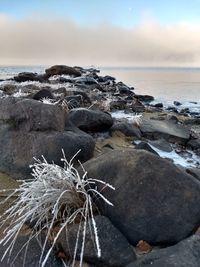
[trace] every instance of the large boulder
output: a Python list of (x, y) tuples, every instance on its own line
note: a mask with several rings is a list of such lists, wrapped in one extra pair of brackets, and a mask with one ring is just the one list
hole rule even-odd
[(140, 240), (144, 240), (151, 244), (172, 244), (177, 242), (188, 236), (199, 225), (200, 219), (200, 209), (199, 205), (200, 197), (200, 183), (193, 177), (187, 174), (168, 161), (143, 150), (128, 149), (124, 150), (115, 150), (84, 163), (84, 167), (88, 173), (88, 177), (104, 180), (115, 187), (115, 191), (107, 189), (103, 186), (99, 185), (99, 189), (114, 205), (114, 207), (108, 205), (102, 206), (102, 203), (97, 203), (102, 210), (103, 214), (109, 217), (112, 223), (124, 234), (131, 244), (136, 245)]
[(62, 149), (64, 150), (66, 158), (69, 160), (80, 150), (81, 150), (76, 159), (84, 162), (92, 157), (95, 144), (93, 138), (89, 135), (81, 131), (76, 133), (71, 131), (61, 132), (52, 131), (48, 132), (33, 131), (27, 132), (18, 130), (18, 131), (12, 129), (9, 124), (4, 124), (0, 126), (0, 171), (7, 173), (16, 178), (21, 178), (25, 179), (30, 177), (30, 170), (29, 165), (34, 163), (33, 157), (40, 158), (42, 154), (47, 160), (49, 162), (53, 161), (57, 164), (62, 164), (60, 160), (62, 156)]
[(113, 124), (113, 120), (110, 114), (105, 112), (99, 111), (90, 110), (85, 108), (78, 108), (70, 111), (69, 114), (68, 118), (75, 126), (84, 131), (91, 132), (96, 132), (108, 130), (112, 125)]
[[(92, 226), (92, 222), (90, 219), (86, 231), (85, 240), (84, 255), (84, 261), (93, 264), (97, 267), (97, 266), (116, 267), (125, 267), (129, 263), (137, 259), (135, 255), (132, 248), (126, 239), (112, 224), (109, 219), (103, 216), (96, 216), (95, 219), (96, 225), (100, 246), (101, 253), (101, 257), (98, 257), (96, 248), (94, 245), (93, 235), (89, 226), (91, 224)], [(73, 255), (75, 249), (77, 238), (78, 232), (81, 228), (80, 239), (82, 239), (83, 230), (84, 226), (84, 221), (80, 224), (73, 224), (72, 227), (68, 227), (67, 232), (65, 228), (61, 234), (57, 242), (62, 248), (66, 256)], [(79, 240), (77, 250), (77, 258), (80, 259), (82, 241), (81, 243)]]
[(147, 137), (157, 139), (163, 138), (168, 141), (182, 143), (186, 144), (185, 143), (189, 140), (190, 136), (190, 132), (188, 128), (182, 125), (174, 123), (173, 121), (165, 120), (161, 120), (149, 119), (143, 118), (140, 124), (140, 129), (144, 136)]
[(17, 129), (22, 129), (26, 131), (45, 131), (49, 130), (62, 131), (64, 130), (66, 117), (66, 112), (61, 107), (54, 105), (46, 104), (30, 99), (26, 99), (22, 100), (12, 97), (0, 99), (0, 123), (8, 123), (12, 126)]
[(55, 75), (61, 75), (63, 74), (72, 76), (76, 77), (81, 76), (81, 72), (78, 69), (71, 67), (63, 65), (55, 65), (45, 70), (46, 73), (49, 77)]
[(163, 249), (158, 250), (151, 253), (141, 258), (137, 261), (129, 264), (127, 267), (182, 267), (199, 267), (200, 265), (200, 235), (195, 235), (181, 242), (174, 246)]

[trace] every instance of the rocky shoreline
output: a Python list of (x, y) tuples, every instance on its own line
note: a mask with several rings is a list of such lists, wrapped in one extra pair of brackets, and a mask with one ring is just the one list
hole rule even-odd
[[(200, 194), (200, 120), (198, 112), (194, 113), (180, 108), (181, 103), (174, 102), (174, 108), (164, 107), (162, 103), (154, 103), (154, 96), (135, 94), (134, 89), (110, 76), (101, 76), (98, 70), (92, 68), (88, 69), (57, 65), (45, 70), (45, 74), (29, 73), (20, 73), (12, 79), (1, 81), (0, 86), (0, 172), (8, 174), (14, 179), (30, 179), (30, 165), (34, 163), (33, 157), (38, 158), (42, 155), (50, 162), (60, 163), (63, 148), (68, 161), (80, 150), (76, 160), (81, 162), (88, 173), (89, 177), (103, 180), (116, 188), (115, 192), (110, 192), (102, 188), (104, 194), (115, 206), (109, 207), (97, 203), (101, 215), (96, 216), (98, 230), (102, 252), (102, 258), (97, 258), (91, 240), (87, 239), (84, 257), (84, 262), (90, 266), (118, 267), (157, 266), (200, 266), (200, 237), (197, 230), (200, 225), (200, 210), (199, 206)], [(74, 234), (77, 226), (69, 232), (70, 245), (66, 245), (61, 238), (59, 243), (65, 255), (69, 255), (74, 245)], [(28, 261), (25, 266), (38, 266), (38, 246), (34, 239), (31, 245), (36, 252), (33, 259), (30, 248), (28, 255)], [(53, 254), (49, 266), (62, 266), (58, 259)], [(17, 260), (14, 266), (22, 266), (22, 254)], [(25, 242), (26, 238), (22, 236), (17, 243)], [(5, 260), (0, 266), (4, 267), (8, 266)], [(1, 255), (4, 248), (0, 248)]]

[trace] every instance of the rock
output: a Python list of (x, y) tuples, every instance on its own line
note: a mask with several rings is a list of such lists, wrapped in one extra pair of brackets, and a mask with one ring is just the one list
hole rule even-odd
[(112, 125), (113, 124), (113, 120), (110, 114), (100, 111), (96, 111), (83, 108), (77, 108), (79, 109), (74, 109), (69, 112), (69, 116), (68, 117), (71, 122), (77, 127), (82, 130), (88, 132), (94, 132), (105, 131), (109, 129)]
[(64, 130), (66, 117), (66, 113), (61, 107), (54, 105), (45, 104), (31, 99), (26, 99), (22, 100), (11, 97), (8, 98), (0, 99), (0, 120), (1, 122), (10, 124), (13, 128), (22, 129), (26, 131), (45, 131), (49, 130), (62, 131)]
[(155, 155), (159, 156), (159, 154), (146, 142), (142, 142), (144, 141), (141, 142), (135, 146), (135, 150), (136, 149), (142, 150), (141, 149), (149, 152), (154, 154)]
[(200, 235), (194, 235), (187, 239), (182, 241), (176, 245), (171, 247), (166, 248), (157, 250), (146, 255), (142, 257), (136, 261), (127, 265), (127, 267), (182, 267), (199, 267), (200, 265)]
[(114, 125), (110, 128), (110, 132), (112, 133), (116, 131), (119, 131), (123, 133), (124, 135), (132, 137), (136, 137), (140, 138), (141, 137), (141, 133), (139, 129), (139, 128), (134, 125), (130, 123), (125, 123), (117, 122), (119, 123), (114, 123)]
[(194, 177), (200, 181), (200, 169), (196, 168), (188, 168), (187, 167), (186, 172)]
[(134, 98), (131, 105), (132, 111), (137, 113), (144, 112), (145, 111), (145, 107), (140, 101), (135, 98)]
[(126, 101), (121, 99), (117, 100), (115, 100), (110, 102), (110, 109), (111, 111), (116, 110), (124, 110), (126, 106)]
[(178, 106), (183, 105), (178, 101), (174, 101), (173, 104), (176, 106)]
[(163, 108), (163, 103), (157, 103), (153, 106), (159, 108)]
[(66, 98), (65, 98), (67, 102), (69, 109), (74, 108), (78, 108), (82, 106), (84, 106), (83, 98), (82, 95), (75, 95), (71, 96), (66, 96)]
[[(102, 194), (112, 202), (114, 206), (102, 205), (102, 203), (98, 203), (104, 215), (110, 219), (114, 226), (120, 230), (132, 245), (136, 245), (140, 240), (144, 240), (150, 244), (173, 244), (185, 238), (198, 227), (200, 219), (200, 209), (199, 205), (200, 197), (200, 184), (196, 179), (182, 171), (173, 164), (148, 152), (134, 149), (119, 150), (115, 150), (84, 163), (84, 167), (90, 177), (104, 180), (115, 187), (115, 191), (104, 189)], [(101, 190), (101, 184), (97, 187)]]
[(160, 139), (158, 140), (149, 140), (149, 144), (160, 150), (167, 152), (172, 152), (173, 150), (173, 149), (170, 143), (169, 143), (164, 139)]
[(17, 86), (12, 84), (5, 84), (5, 85), (0, 87), (1, 90), (8, 95), (12, 95), (17, 89)]
[(78, 70), (72, 67), (67, 66), (63, 65), (55, 65), (45, 70), (46, 73), (49, 77), (55, 75), (61, 75), (63, 74), (72, 76), (76, 77), (81, 76), (81, 72)]
[(154, 97), (149, 95), (135, 95), (134, 97), (140, 101), (145, 102), (150, 102), (154, 100)]
[(46, 89), (41, 89), (41, 90), (34, 94), (32, 98), (36, 100), (41, 100), (45, 98), (50, 99), (54, 99), (54, 97), (50, 90)]
[(130, 88), (126, 86), (118, 85), (117, 88), (120, 94), (123, 95), (134, 95), (134, 94), (130, 89)]
[[(40, 241), (35, 238), (28, 240), (30, 238), (27, 236), (18, 236), (15, 243), (11, 257), (8, 262), (8, 257), (6, 257), (2, 262), (1, 260), (0, 266), (5, 267), (23, 267), (21, 266), (28, 267), (33, 267), (40, 266), (39, 261), (40, 263), (41, 250), (41, 246)], [(60, 259), (55, 256), (54, 251), (50, 254), (48, 261), (47, 259), (47, 261), (46, 266), (51, 267), (62, 267), (63, 265)], [(2, 258), (7, 246), (7, 244), (5, 248), (2, 244), (0, 247), (0, 258)], [(27, 251), (26, 250), (26, 245), (23, 250), (22, 247), (30, 240)], [(46, 246), (46, 248), (44, 252), (44, 256), (48, 252), (49, 246)], [(22, 249), (21, 253), (20, 249)], [(24, 261), (25, 258), (25, 263)]]
[(4, 172), (18, 179), (18, 178), (23, 179), (30, 178), (30, 170), (29, 165), (34, 163), (33, 157), (37, 158), (41, 158), (41, 154), (45, 157), (47, 161), (51, 163), (52, 161), (56, 164), (61, 165), (60, 159), (63, 157), (62, 152), (62, 148), (68, 161), (80, 150), (80, 153), (77, 155), (76, 160), (81, 160), (79, 161), (84, 162), (92, 157), (94, 149), (95, 143), (92, 137), (85, 133), (80, 131), (75, 133), (71, 131), (62, 132), (50, 131), (40, 132), (32, 131), (28, 132), (12, 130), (9, 125), (4, 124), (0, 126), (0, 171)]
[(18, 76), (15, 76), (14, 79), (17, 83), (18, 82), (33, 81), (44, 82), (44, 79), (45, 81), (47, 77), (46, 76), (38, 75), (37, 73), (27, 72), (21, 72), (23, 73), (19, 73)]
[(111, 76), (107, 75), (103, 77), (101, 76), (98, 77), (98, 82), (102, 83), (107, 82), (113, 82), (117, 79)]
[[(95, 220), (98, 234), (101, 252), (101, 256), (99, 259), (97, 255), (96, 247), (94, 247), (94, 241), (89, 228), (89, 225), (87, 225), (85, 245), (84, 254), (84, 260), (88, 263), (95, 264), (95, 266), (117, 267), (121, 267), (125, 266), (132, 261), (136, 260), (135, 253), (126, 239), (112, 224), (109, 219), (103, 216), (95, 216)], [(73, 224), (72, 227), (68, 227), (67, 236), (66, 238), (66, 229), (62, 232), (60, 237), (57, 242), (60, 245), (67, 256), (73, 255), (74, 250), (76, 242), (77, 233), (79, 229), (79, 224)], [(82, 242), (79, 242), (77, 252), (77, 258), (80, 258), (81, 246)], [(83, 221), (80, 228), (83, 229)], [(81, 229), (80, 239), (82, 235), (82, 231)], [(92, 224), (91, 220), (89, 224)]]
[(178, 112), (177, 108), (169, 106), (169, 107), (166, 108), (166, 110), (176, 113), (178, 113)]
[(186, 114), (190, 113), (190, 112), (189, 108), (184, 108), (180, 110), (181, 115), (182, 114)]
[(190, 132), (188, 128), (184, 126), (177, 124), (172, 121), (166, 120), (158, 120), (154, 119), (154, 120), (143, 118), (141, 123), (140, 124), (140, 129), (144, 136), (154, 138), (154, 139), (163, 138), (168, 141), (173, 142), (185, 143), (189, 140), (190, 136)]
[(87, 77), (79, 77), (74, 79), (75, 83), (77, 83), (89, 85), (98, 84), (98, 82), (93, 78), (89, 77), (85, 76)]
[(189, 140), (189, 142), (187, 143), (187, 147), (188, 147), (194, 150), (200, 149), (200, 139), (193, 139)]

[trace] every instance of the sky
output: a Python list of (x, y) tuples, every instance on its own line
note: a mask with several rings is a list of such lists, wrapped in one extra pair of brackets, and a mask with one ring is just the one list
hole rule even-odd
[(100, 66), (200, 66), (200, 0), (123, 0), (27, 0), (0, 0), (0, 65), (43, 65), (56, 64), (79, 65), (87, 66), (91, 65)]

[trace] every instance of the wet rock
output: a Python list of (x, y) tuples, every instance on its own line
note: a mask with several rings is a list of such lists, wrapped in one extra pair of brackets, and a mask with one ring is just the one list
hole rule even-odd
[(116, 131), (119, 131), (123, 133), (124, 135), (132, 137), (136, 137), (140, 138), (141, 137), (141, 133), (138, 127), (130, 123), (122, 123), (118, 122), (120, 123), (116, 123), (110, 128), (110, 132), (112, 133)]
[(200, 235), (194, 235), (187, 239), (182, 241), (176, 245), (149, 253), (149, 254), (142, 257), (135, 262), (128, 264), (127, 267), (182, 267), (199, 267), (200, 265)]
[(0, 121), (3, 123), (8, 123), (12, 128), (16, 129), (20, 129), (26, 131), (45, 131), (49, 130), (62, 131), (64, 130), (66, 117), (66, 113), (61, 107), (54, 105), (45, 104), (31, 99), (26, 99), (22, 100), (11, 97), (4, 99), (0, 99)]
[[(112, 224), (109, 219), (103, 216), (96, 216), (95, 219), (99, 240), (101, 252), (101, 256), (102, 257), (98, 258), (96, 249), (94, 245), (94, 241), (91, 237), (91, 233), (89, 227), (87, 227), (84, 254), (84, 260), (88, 263), (94, 264), (98, 267), (104, 266), (109, 267), (124, 267), (132, 261), (136, 260), (136, 257), (130, 245), (126, 239)], [(65, 230), (62, 232), (60, 237), (57, 242), (63, 249), (66, 255), (73, 255), (74, 250), (76, 242), (77, 233), (79, 229), (79, 225), (75, 223), (72, 227), (68, 228), (67, 235)], [(77, 250), (77, 258), (81, 257), (80, 256), (81, 250), (81, 246), (82, 242), (79, 242)], [(81, 224), (81, 234), (83, 230), (83, 221)], [(92, 222), (89, 223), (92, 224)]]
[[(29, 236), (18, 236), (17, 238), (12, 252), (9, 260), (8, 262), (8, 257), (5, 257), (5, 258), (0, 264), (3, 267), (33, 267), (40, 266), (41, 246), (41, 242), (39, 239), (33, 238), (34, 239), (29, 240)], [(47, 261), (46, 266), (51, 267), (62, 267), (63, 265), (60, 259), (55, 256), (54, 251), (51, 252), (49, 258)], [(2, 244), (0, 247), (0, 257), (1, 259), (6, 249), (7, 245), (4, 247)], [(20, 249), (29, 241), (31, 241), (29, 243), (27, 251), (26, 250), (26, 245), (24, 248), (20, 253)], [(50, 247), (47, 245), (44, 254), (45, 256)]]
[(149, 152), (154, 154), (155, 155), (159, 156), (159, 154), (146, 142), (143, 141), (141, 142), (135, 146), (135, 150), (136, 149), (142, 150), (141, 149)]
[(185, 143), (189, 140), (190, 136), (190, 132), (188, 128), (182, 125), (177, 124), (172, 121), (166, 120), (155, 120), (147, 119), (143, 118), (141, 123), (140, 124), (140, 129), (144, 136), (148, 137), (152, 137), (155, 139), (163, 138), (168, 141), (171, 142)]
[[(173, 244), (185, 238), (198, 227), (200, 218), (200, 209), (199, 205), (200, 197), (200, 184), (196, 179), (182, 171), (173, 164), (146, 151), (133, 149), (127, 149), (118, 151), (116, 150), (103, 155), (95, 159), (90, 160), (84, 164), (84, 168), (88, 172), (88, 176), (94, 178), (100, 178), (116, 187), (115, 191), (111, 191), (104, 188), (104, 196), (110, 200), (114, 206), (103, 205), (103, 203), (98, 204), (102, 211), (111, 221), (125, 236), (131, 244), (136, 245), (140, 240), (144, 240), (150, 244)], [(97, 187), (101, 190), (101, 184)]]
[(172, 103), (176, 106), (181, 106), (182, 105), (179, 101), (175, 101)]
[(76, 77), (81, 76), (81, 72), (75, 68), (63, 65), (55, 65), (45, 70), (46, 73), (49, 77), (55, 75), (61, 75), (63, 74), (72, 76)]
[(153, 106), (159, 108), (163, 108), (163, 103), (157, 103)]
[(112, 125), (113, 123), (113, 119), (110, 114), (105, 112), (85, 109), (86, 108), (77, 108), (79, 109), (74, 109), (69, 112), (69, 114), (68, 118), (75, 126), (84, 131), (89, 132), (94, 132), (105, 131), (109, 129)]
[(178, 113), (178, 112), (177, 108), (169, 106), (169, 107), (166, 108), (166, 110), (173, 112)]
[(25, 179), (30, 178), (30, 170), (29, 165), (34, 163), (33, 157), (37, 158), (41, 158), (41, 154), (46, 158), (48, 162), (54, 162), (59, 165), (63, 163), (59, 161), (62, 157), (62, 149), (64, 150), (67, 160), (70, 160), (80, 149), (80, 153), (77, 155), (76, 160), (81, 160), (79, 161), (84, 162), (92, 157), (94, 149), (95, 144), (93, 138), (89, 135), (83, 132), (76, 133), (71, 131), (62, 132), (50, 131), (52, 132), (47, 131), (43, 132), (39, 131), (32, 131), (28, 132), (12, 130), (9, 125), (4, 124), (0, 126), (0, 171), (7, 173), (16, 178)]
[(168, 152), (172, 152), (173, 150), (173, 149), (170, 143), (168, 142), (164, 139), (161, 139), (157, 140), (149, 140), (149, 143), (156, 148), (163, 151)]

